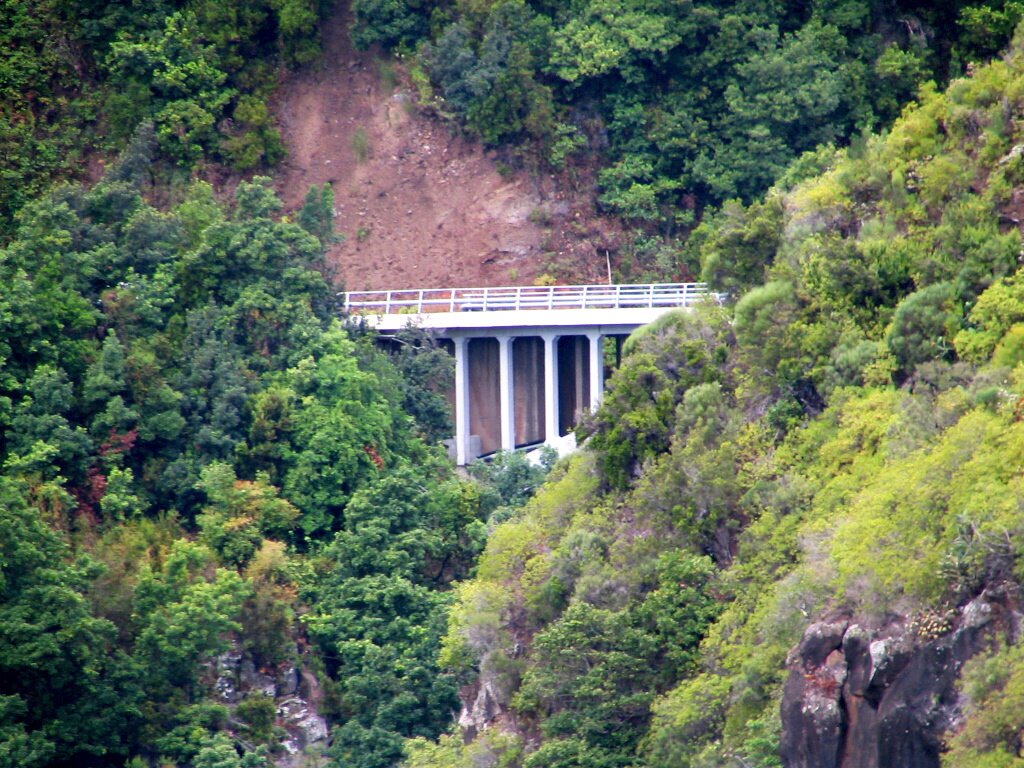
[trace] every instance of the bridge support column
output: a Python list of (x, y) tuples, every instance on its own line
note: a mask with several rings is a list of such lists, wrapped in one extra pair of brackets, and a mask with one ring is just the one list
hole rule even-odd
[(559, 438), (558, 387), (557, 346), (558, 335), (550, 333), (541, 334), (544, 342), (544, 361), (545, 413), (545, 443), (551, 445)]
[(602, 335), (598, 333), (588, 333), (587, 337), (589, 341), (589, 385), (590, 402), (589, 406), (591, 411), (596, 411), (600, 404), (603, 392), (603, 360)]
[(511, 451), (515, 449), (516, 442), (515, 435), (515, 407), (512, 346), (514, 339), (508, 336), (498, 336), (497, 340), (499, 344), (499, 378), (500, 400), (501, 450)]
[(455, 336), (452, 340), (454, 345), (455, 359), (455, 430), (456, 462), (458, 466), (465, 466), (467, 462), (467, 451), (469, 423), (468, 338)]

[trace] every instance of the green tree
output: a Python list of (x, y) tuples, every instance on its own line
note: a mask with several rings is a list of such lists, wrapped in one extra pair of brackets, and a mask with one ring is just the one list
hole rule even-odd
[(408, 463), (391, 470), (386, 476), (356, 492), (345, 509), (343, 526), (324, 550), (322, 575), (304, 586), (303, 595), (317, 607), (304, 617), (310, 634), (321, 646), (338, 689), (341, 726), (335, 729), (331, 754), (337, 759), (368, 768), (385, 768), (401, 756), (403, 738), (418, 736), (434, 738), (447, 726), (456, 697), (455, 677), (437, 669), (437, 656), (449, 598), (440, 588), (467, 573), (482, 544), (483, 527), (473, 486), (453, 479), (436, 459), (421, 468)]
[(318, 535), (336, 528), (346, 505), (354, 492), (374, 480), (394, 459), (394, 451), (403, 443), (402, 424), (390, 403), (379, 389), (377, 376), (358, 367), (355, 346), (337, 326), (322, 335), (317, 352), (286, 372), (284, 380), (303, 403), (292, 415), (291, 449), (285, 452), (281, 476), (283, 495), (302, 510), (299, 525), (307, 535)]
[(402, 392), (402, 409), (414, 419), (420, 433), (427, 442), (435, 443), (452, 435), (451, 409), (447, 395), (454, 381), (454, 361), (451, 355), (439, 345), (433, 336), (423, 331), (410, 327), (400, 331), (388, 339), (393, 345), (390, 359), (400, 375), (400, 385)]
[(961, 315), (951, 284), (939, 283), (910, 294), (896, 309), (886, 340), (902, 371), (909, 375), (919, 363), (934, 359), (941, 359), (950, 355), (952, 338), (959, 326)]
[(236, 572), (218, 568), (211, 579), (204, 578), (198, 570), (209, 562), (206, 553), (194, 545), (178, 541), (160, 572), (143, 567), (136, 592), (136, 608), (140, 623), (134, 655), (136, 660), (146, 671), (148, 684), (168, 695), (168, 687), (180, 687), (190, 693), (198, 675), (198, 663), (228, 648), (228, 632), (238, 632), (241, 607), (251, 588)]
[(5, 435), (5, 449), (9, 464), (12, 456), (26, 456), (42, 445), (49, 446), (49, 451), (55, 470), (79, 479), (84, 475), (88, 456), (92, 449), (92, 442), (82, 427), (72, 425), (68, 418), (74, 405), (72, 385), (64, 371), (45, 365), (39, 367), (25, 383), (28, 394), (14, 408), (9, 429)]
[(10, 765), (41, 766), (91, 761), (108, 754), (123, 756), (132, 730), (138, 721), (141, 694), (136, 677), (138, 670), (115, 644), (116, 630), (110, 622), (93, 615), (84, 593), (97, 572), (94, 564), (85, 558), (73, 559), (66, 544), (40, 520), (39, 512), (26, 504), (24, 490), (8, 478), (0, 477), (0, 707), (6, 713), (0, 731), (0, 754)]
[[(177, 12), (166, 17), (163, 28), (138, 37), (127, 35), (112, 43), (106, 65), (126, 87), (142, 91), (152, 103), (156, 136), (161, 148), (179, 163), (188, 165), (199, 159), (204, 151), (211, 147), (216, 133), (216, 125), (233, 94), (225, 85), (227, 74), (220, 69), (212, 47), (202, 44), (195, 30), (197, 23), (193, 15)], [(135, 108), (141, 111), (147, 106), (144, 102)]]
[(357, 47), (365, 50), (375, 43), (379, 43), (389, 48), (404, 47), (413, 48), (424, 35), (428, 28), (430, 6), (420, 0), (354, 0), (352, 7), (354, 23), (351, 33), (353, 40)]
[(297, 218), (298, 224), (319, 240), (324, 249), (338, 240), (333, 230), (334, 206), (334, 196), (332, 187), (328, 182), (318, 187), (314, 185), (309, 188)]
[[(541, 716), (543, 732), (552, 741), (561, 738), (576, 739), (596, 752), (601, 765), (625, 764), (645, 725), (653, 691), (651, 660), (656, 651), (654, 638), (633, 625), (627, 613), (601, 609), (582, 603), (576, 603), (534, 639), (533, 646), (536, 662), (526, 674), (516, 700), (516, 707), (525, 713), (533, 711)], [(538, 756), (533, 764), (540, 765)]]

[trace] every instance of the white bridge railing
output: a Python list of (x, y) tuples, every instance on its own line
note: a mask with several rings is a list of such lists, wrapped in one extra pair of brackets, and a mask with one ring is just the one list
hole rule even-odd
[(708, 291), (705, 283), (663, 283), (657, 284), (586, 285), (568, 286), (537, 286), (400, 290), (347, 292), (343, 294), (345, 312), (353, 314), (389, 314), (468, 311), (496, 311), (542, 309), (595, 309), (685, 307), (710, 299), (721, 302), (723, 296)]

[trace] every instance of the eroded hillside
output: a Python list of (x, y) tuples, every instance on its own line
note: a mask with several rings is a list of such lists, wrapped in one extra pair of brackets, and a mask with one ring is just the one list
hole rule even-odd
[(607, 223), (594, 219), (591, 206), (566, 198), (553, 178), (510, 169), (478, 143), (458, 136), (443, 122), (420, 111), (401, 79), (401, 70), (376, 53), (354, 51), (348, 32), (349, 14), (341, 11), (326, 23), (322, 64), (292, 75), (279, 90), (278, 117), (289, 156), (276, 176), (279, 191), (288, 207), (298, 207), (309, 185), (331, 183), (335, 194), (335, 230), (345, 238), (329, 250), (328, 261), (337, 268), (340, 280), (349, 290), (462, 285), (530, 284), (544, 273), (575, 280), (598, 280), (607, 275), (604, 250), (616, 241)]

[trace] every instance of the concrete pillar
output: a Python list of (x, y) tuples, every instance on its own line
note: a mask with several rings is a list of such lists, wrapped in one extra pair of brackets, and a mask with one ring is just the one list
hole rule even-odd
[(588, 333), (589, 347), (589, 388), (590, 402), (589, 406), (591, 411), (596, 411), (600, 404), (603, 392), (603, 358), (602, 337), (601, 333)]
[(469, 393), (468, 398), (469, 417), (468, 424), (467, 460), (471, 462), (481, 455), (491, 453), (500, 449), (502, 444), (501, 431), (500, 373), (500, 345), (494, 337), (470, 337), (467, 347), (467, 358)]
[(456, 462), (458, 466), (465, 466), (467, 462), (467, 448), (469, 428), (469, 406), (468, 357), (468, 339), (461, 337), (456, 337), (452, 339), (454, 345), (455, 361), (455, 430)]
[(520, 336), (515, 338), (512, 344), (514, 399), (513, 413), (515, 420), (514, 432), (517, 446), (533, 445), (544, 442), (545, 417), (544, 412), (544, 345), (541, 338), (534, 336)]
[(584, 350), (584, 339), (577, 336), (573, 340), (573, 375), (574, 381), (573, 426), (579, 423), (580, 419), (589, 407), (587, 400), (588, 391), (587, 368), (587, 362)]
[(541, 334), (544, 342), (545, 406), (545, 443), (552, 444), (559, 436), (558, 392), (557, 345), (558, 336), (551, 333)]
[(501, 445), (502, 450), (510, 451), (515, 449), (515, 407), (512, 348), (513, 339), (507, 336), (498, 336), (497, 340), (499, 344), (499, 379), (500, 401)]

